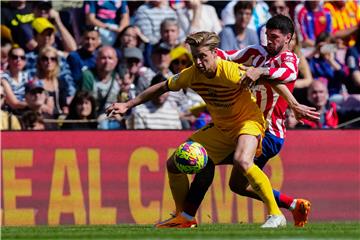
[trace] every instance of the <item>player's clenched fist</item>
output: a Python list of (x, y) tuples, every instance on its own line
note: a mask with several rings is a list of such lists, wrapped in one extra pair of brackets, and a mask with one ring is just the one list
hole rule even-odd
[(127, 111), (129, 109), (126, 103), (113, 103), (113, 104), (109, 106), (106, 110), (106, 113), (108, 117), (111, 117), (117, 114), (124, 115)]

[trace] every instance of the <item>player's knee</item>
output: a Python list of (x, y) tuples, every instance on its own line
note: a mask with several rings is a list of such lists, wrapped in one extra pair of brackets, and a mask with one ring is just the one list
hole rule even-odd
[(251, 160), (247, 158), (243, 155), (236, 155), (235, 153), (234, 160), (234, 167), (238, 168), (243, 172), (247, 172), (247, 171), (251, 166), (253, 164)]

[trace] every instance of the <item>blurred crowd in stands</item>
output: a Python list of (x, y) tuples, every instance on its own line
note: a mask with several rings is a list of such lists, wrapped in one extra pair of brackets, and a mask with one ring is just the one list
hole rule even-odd
[(293, 93), (300, 103), (314, 106), (321, 114), (321, 121), (298, 123), (290, 109), (287, 113), (288, 119), (287, 128), (360, 128), (360, 2), (356, 0), (340, 1), (218, 1), (189, 0), (123, 1), (119, 0), (77, 1), (1, 1), (1, 130), (86, 129), (198, 129), (210, 122), (211, 118), (202, 99), (191, 89), (179, 92), (170, 92), (131, 110), (123, 117), (107, 118), (104, 111), (111, 103), (130, 100), (147, 88), (192, 65), (192, 58), (188, 48), (183, 42), (188, 34), (197, 31), (212, 31), (218, 33), (221, 40), (220, 48), (224, 50), (241, 49), (249, 45), (260, 43), (266, 46), (265, 23), (270, 17), (277, 14), (290, 15), (297, 29), (290, 46), (300, 59), (298, 79)]

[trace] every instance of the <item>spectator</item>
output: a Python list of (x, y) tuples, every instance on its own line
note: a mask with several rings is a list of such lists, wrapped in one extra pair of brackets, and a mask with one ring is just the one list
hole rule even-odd
[[(35, 37), (38, 43), (38, 47), (33, 51), (26, 54), (27, 61), (26, 68), (32, 78), (35, 76), (37, 71), (37, 64), (39, 53), (42, 48), (49, 47), (53, 47), (55, 42), (55, 29), (54, 25), (49, 22), (46, 18), (38, 18), (33, 21), (32, 25), (35, 31)], [(76, 89), (74, 80), (71, 74), (70, 69), (65, 57), (67, 54), (57, 49), (57, 54), (59, 58), (59, 62), (60, 70), (58, 76), (59, 82), (66, 84), (68, 87), (67, 97), (70, 99), (75, 93)]]
[[(273, 16), (280, 15), (289, 16), (289, 9), (287, 5), (286, 1), (282, 0), (274, 0), (276, 1), (271, 1), (267, 4), (269, 4), (269, 11), (272, 17)], [(264, 23), (263, 25), (258, 28), (258, 32), (260, 43), (262, 46), (266, 46), (267, 45), (266, 28), (266, 24)]]
[(332, 101), (341, 102), (343, 98), (343, 82), (346, 78), (346, 74), (344, 68), (341, 64), (335, 57), (336, 45), (330, 43), (333, 41), (329, 33), (325, 32), (320, 34), (316, 41), (316, 48), (315, 55), (308, 59), (310, 67), (314, 80), (322, 81), (328, 89), (329, 94)]
[(225, 26), (223, 30), (219, 33), (220, 39), (220, 48), (224, 50), (242, 49), (247, 46), (257, 44), (259, 41), (257, 35), (255, 31), (247, 27), (250, 21), (253, 10), (253, 6), (252, 2), (248, 1), (240, 1), (235, 5), (234, 10), (235, 19), (235, 24)]
[(134, 84), (135, 90), (136, 95), (143, 91), (148, 87), (149, 87), (152, 79), (155, 75), (154, 71), (147, 67), (143, 66), (144, 61), (143, 60), (143, 56), (141, 50), (137, 48), (125, 48), (124, 53), (125, 65), (129, 72), (130, 76), (129, 76), (133, 84)]
[[(248, 27), (253, 30), (256, 31), (258, 30), (260, 26), (264, 25), (270, 17), (269, 8), (266, 2), (262, 0), (258, 0), (260, 1), (251, 1), (254, 7), (254, 12), (253, 10), (252, 14)], [(238, 0), (231, 0), (225, 7), (221, 12), (221, 18), (224, 26), (225, 25), (230, 25), (235, 23), (235, 21), (234, 6), (240, 1)]]
[(51, 47), (45, 47), (40, 51), (39, 56), (37, 62), (37, 72), (34, 78), (38, 85), (43, 87), (49, 95), (48, 104), (53, 106), (53, 115), (58, 115), (63, 113), (67, 114), (68, 112), (67, 102), (71, 101), (67, 98), (69, 91), (69, 87), (65, 81), (61, 81), (58, 77), (60, 69), (59, 62), (59, 57), (55, 48)]
[(359, 27), (360, 21), (360, 10), (359, 5), (357, 1), (347, 1), (341, 0), (339, 1), (329, 1), (324, 4), (324, 9), (326, 9), (330, 12), (332, 19), (332, 27), (333, 33), (335, 38), (339, 38), (343, 40), (346, 46), (353, 46), (355, 43), (356, 34), (355, 34)]
[(33, 51), (37, 46), (37, 42), (34, 38), (33, 32), (31, 26), (31, 24), (34, 19), (34, 15), (31, 8), (25, 0), (19, 1), (10, 1), (3, 6), (4, 2), (2, 2), (1, 15), (1, 23), (5, 25), (8, 29), (12, 39), (14, 43), (18, 44), (19, 46), (27, 51)]
[(5, 79), (1, 79), (1, 84), (4, 92), (6, 105), (4, 106), (6, 107), (12, 112), (16, 112), (19, 110), (17, 109), (22, 109), (26, 107), (27, 106), (26, 102), (20, 101), (17, 98), (11, 88), (10, 84)]
[(114, 119), (112, 120), (107, 119), (105, 114), (105, 110), (108, 106), (117, 101), (118, 93), (119, 95), (120, 88), (118, 80), (118, 76), (116, 72), (116, 68), (118, 61), (115, 49), (110, 46), (104, 46), (99, 49), (96, 60), (96, 64), (95, 68), (85, 70), (83, 73), (82, 90), (89, 91), (96, 101), (97, 108), (97, 114), (99, 117), (99, 129), (118, 129), (121, 127), (119, 122)]
[(325, 32), (331, 34), (332, 32), (332, 21), (330, 12), (326, 9), (320, 6), (320, 1), (305, 1), (304, 6), (300, 9), (298, 14), (295, 19), (295, 25), (299, 34), (299, 39), (303, 47), (314, 47), (316, 39), (321, 33)]
[(0, 88), (0, 95), (1, 101), (0, 99), (1, 105), (0, 104), (1, 109), (1, 113), (0, 130), (21, 130), (21, 126), (16, 116), (15, 116), (8, 112), (4, 110), (3, 109), (5, 101), (5, 96), (6, 98), (5, 92), (1, 83)]
[(1, 59), (0, 72), (4, 71), (8, 69), (8, 56), (9, 52), (12, 47), (11, 41), (8, 39), (2, 37), (4, 35), (1, 35), (1, 55), (0, 54)]
[(159, 42), (153, 45), (149, 44), (146, 47), (144, 55), (145, 55), (145, 65), (149, 66), (153, 69), (152, 63), (151, 56), (155, 46), (162, 44), (162, 46), (166, 46), (166, 48), (172, 49), (180, 45), (181, 44), (179, 40), (180, 36), (180, 28), (177, 19), (173, 18), (166, 18), (161, 22), (160, 29), (160, 38)]
[(346, 64), (350, 71), (350, 75), (345, 84), (346, 84), (348, 91), (349, 94), (360, 94), (360, 29), (357, 33), (357, 36), (356, 43), (353, 47), (349, 48), (346, 54)]
[[(133, 109), (132, 121), (132, 129), (182, 129), (179, 112), (176, 106), (173, 105), (171, 101), (168, 101), (169, 91), (148, 102), (144, 104), (140, 105)], [(158, 74), (151, 80), (151, 86), (163, 81), (166, 81), (167, 78), (160, 74)]]
[[(26, 116), (27, 111), (31, 111), (37, 113), (40, 118), (43, 119), (55, 119), (56, 117), (54, 114), (53, 108), (53, 104), (51, 100), (48, 96), (46, 91), (45, 90), (42, 86), (40, 82), (29, 82), (25, 87), (25, 96), (26, 102), (28, 107), (23, 111), (22, 116), (25, 116), (25, 120), (23, 121), (27, 121), (26, 118), (31, 116)], [(53, 123), (46, 123), (45, 125), (45, 129), (57, 129), (57, 124)], [(24, 125), (27, 126), (29, 125)]]
[(291, 40), (289, 45), (289, 49), (295, 53), (298, 57), (299, 58), (298, 73), (298, 77), (296, 81), (295, 80), (295, 85), (293, 93), (294, 97), (301, 103), (307, 105), (309, 104), (306, 97), (307, 93), (307, 89), (313, 81), (313, 78), (308, 61), (304, 55), (301, 50), (301, 45), (298, 40), (296, 32), (294, 32), (294, 34)]
[(87, 26), (83, 33), (82, 40), (81, 48), (75, 51), (71, 52), (67, 58), (67, 62), (69, 66), (77, 88), (78, 90), (81, 86), (82, 75), (82, 70), (95, 67), (97, 50), (100, 45), (101, 45), (101, 41), (100, 36), (98, 31), (98, 27), (91, 26)]
[(52, 2), (50, 1), (46, 1), (42, 0), (40, 1), (36, 1), (33, 6), (34, 8), (33, 10), (35, 14), (35, 18), (45, 18), (54, 25), (56, 29), (55, 34), (55, 41), (57, 45), (57, 48), (62, 50), (68, 53), (77, 49), (77, 45), (74, 38), (73, 37), (64, 25), (60, 17), (60, 16), (59, 12), (52, 8)]
[[(193, 32), (202, 31), (207, 31), (219, 33), (222, 28), (221, 23), (218, 17), (215, 9), (212, 5), (204, 4), (202, 0), (191, 0), (189, 1), (180, 1), (170, 6), (175, 10), (177, 15), (179, 19), (179, 25), (182, 30), (183, 35), (179, 37), (182, 42), (188, 34)], [(211, 21), (208, 20), (211, 19)]]
[(24, 101), (25, 97), (25, 84), (30, 81), (30, 77), (28, 73), (24, 70), (26, 62), (26, 58), (24, 49), (20, 48), (12, 48), (9, 52), (9, 69), (2, 74), (1, 75), (1, 79), (3, 79), (7, 81), (16, 97), (19, 101)]
[(83, 91), (78, 91), (71, 102), (69, 108), (69, 113), (65, 120), (81, 120), (78, 122), (70, 122), (68, 123), (65, 121), (62, 126), (62, 129), (70, 129), (74, 130), (81, 129), (97, 129), (96, 114), (96, 103), (95, 99), (89, 92)]
[(171, 72), (169, 68), (171, 60), (171, 58), (170, 54), (171, 48), (167, 45), (164, 43), (160, 43), (156, 45), (155, 45), (152, 52), (151, 57), (151, 69), (156, 73), (162, 73), (162, 75), (166, 77), (170, 77), (173, 73)]
[(45, 124), (44, 120), (40, 114), (36, 112), (29, 110), (22, 114), (21, 121), (22, 129), (25, 130), (45, 130)]
[(161, 22), (160, 29), (160, 41), (157, 43), (163, 43), (167, 45), (168, 45), (168, 47), (172, 49), (180, 45), (181, 43), (179, 40), (180, 29), (178, 24), (177, 19), (173, 18), (166, 18)]
[(191, 55), (188, 50), (184, 47), (182, 45), (171, 50), (170, 54), (171, 60), (170, 67), (169, 67), (172, 73), (173, 72), (175, 74), (179, 73), (184, 69), (189, 67), (193, 64)]
[(123, 57), (122, 52), (124, 48), (133, 48), (138, 47), (136, 48), (144, 49), (145, 47), (144, 45), (149, 42), (149, 39), (148, 39), (143, 35), (138, 27), (133, 25), (128, 25), (130, 26), (125, 27), (121, 33), (119, 35), (116, 42), (115, 42), (114, 46), (118, 52), (118, 56)]
[(86, 17), (86, 24), (96, 26), (100, 28), (99, 30), (102, 42), (105, 45), (112, 45), (115, 43), (117, 36), (125, 27), (129, 25), (129, 10), (126, 1), (119, 0), (115, 1), (106, 1), (101, 0), (97, 1), (85, 1), (84, 5)]
[(160, 39), (160, 24), (164, 19), (169, 18), (173, 18), (177, 19), (175, 11), (169, 7), (166, 0), (158, 0), (156, 1), (150, 1), (146, 2), (139, 7), (135, 13), (134, 18), (135, 25), (139, 27), (141, 31), (149, 40), (151, 44), (156, 44)]
[(131, 77), (131, 74), (129, 70), (126, 66), (122, 65), (118, 68), (119, 78), (119, 80), (120, 90), (118, 98), (118, 102), (125, 102), (132, 99), (136, 96), (135, 87), (134, 83), (133, 82), (134, 78)]
[(338, 123), (338, 119), (337, 108), (336, 103), (329, 101), (329, 96), (328, 91), (325, 85), (320, 81), (314, 81), (310, 86), (308, 90), (308, 99), (311, 104), (315, 107), (320, 114), (320, 120), (317, 122), (310, 121), (305, 119), (304, 123), (312, 128), (335, 128)]

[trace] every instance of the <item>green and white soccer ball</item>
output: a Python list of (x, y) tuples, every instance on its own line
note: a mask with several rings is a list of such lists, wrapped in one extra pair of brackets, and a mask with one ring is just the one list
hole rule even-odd
[(179, 171), (183, 173), (190, 174), (194, 174), (200, 172), (206, 165), (208, 160), (208, 156), (205, 148), (199, 143), (192, 141), (186, 141), (177, 148), (174, 159), (175, 164)]

